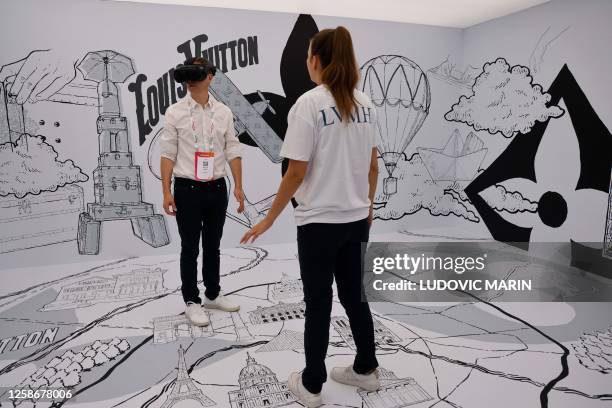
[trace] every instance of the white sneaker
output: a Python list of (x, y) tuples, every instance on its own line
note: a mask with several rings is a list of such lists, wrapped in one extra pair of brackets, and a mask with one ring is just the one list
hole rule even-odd
[(297, 397), (299, 401), (307, 407), (312, 408), (321, 406), (323, 404), (322, 401), (321, 393), (315, 394), (311, 393), (303, 386), (301, 373), (295, 372), (290, 374), (288, 381), (288, 387), (293, 394)]
[(192, 324), (196, 326), (206, 326), (210, 323), (206, 312), (202, 309), (201, 305), (192, 302), (188, 302), (185, 311), (185, 315)]
[(228, 312), (235, 312), (239, 310), (240, 306), (231, 302), (225, 297), (224, 297), (222, 293), (218, 293), (220, 294), (213, 300), (208, 299), (205, 295), (204, 300), (204, 307), (211, 309), (217, 309)]
[(376, 370), (369, 374), (359, 374), (354, 371), (352, 365), (347, 367), (334, 367), (331, 372), (331, 378), (337, 382), (348, 385), (359, 387), (367, 391), (374, 391), (378, 389), (380, 385)]

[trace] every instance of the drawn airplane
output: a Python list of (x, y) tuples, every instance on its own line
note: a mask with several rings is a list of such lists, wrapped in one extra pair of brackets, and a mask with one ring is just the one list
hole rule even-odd
[(274, 163), (279, 163), (283, 160), (280, 156), (280, 151), (283, 141), (263, 118), (262, 113), (269, 109), (271, 113), (275, 113), (269, 103), (259, 90), (258, 95), (263, 100), (252, 104), (246, 99), (238, 87), (222, 72), (218, 70), (215, 76), (215, 80), (211, 82), (209, 90), (214, 97), (230, 108), (233, 113), (236, 133), (239, 134), (245, 131), (248, 133), (265, 155)]

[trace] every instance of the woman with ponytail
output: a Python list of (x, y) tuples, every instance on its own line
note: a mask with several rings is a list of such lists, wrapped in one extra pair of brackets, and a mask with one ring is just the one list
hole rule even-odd
[(291, 373), (288, 386), (305, 406), (314, 407), (322, 404), (321, 389), (327, 378), (325, 360), (328, 344), (333, 292), (332, 285), (335, 276), (338, 297), (347, 314), (357, 351), (353, 366), (332, 368), (331, 377), (336, 381), (372, 391), (379, 387), (372, 318), (368, 303), (361, 301), (361, 243), (369, 240), (369, 229), (372, 222), (372, 204), (376, 188), (378, 172), (375, 132), (376, 122), (374, 107), (366, 95), (356, 89), (359, 74), (350, 34), (345, 27), (320, 31), (311, 39), (306, 62), (311, 80), (319, 86), (302, 95), (288, 113), (288, 127), (280, 155), (289, 159), (289, 167), (282, 180), (274, 202), (265, 219), (245, 234), (241, 243), (252, 242), (270, 227), (294, 195), (298, 205), (295, 210), (299, 262), (306, 306), (304, 339), (306, 366), (302, 373)]

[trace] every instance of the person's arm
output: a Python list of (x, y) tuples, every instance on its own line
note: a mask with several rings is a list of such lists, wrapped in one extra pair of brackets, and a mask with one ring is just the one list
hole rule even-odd
[(233, 114), (229, 111), (229, 119), (226, 131), (224, 135), (225, 141), (225, 145), (224, 152), (231, 171), (234, 182), (234, 198), (238, 201), (239, 205), (237, 212), (241, 214), (244, 210), (244, 205), (245, 197), (242, 184), (242, 162), (241, 157), (242, 151), (242, 147), (240, 142), (236, 136), (233, 119)]
[(369, 186), (369, 191), (370, 207), (368, 219), (369, 224), (371, 225), (373, 220), (373, 206), (375, 194), (377, 186), (378, 175), (379, 171), (378, 166), (378, 151), (375, 146), (372, 150), (370, 165), (368, 176)]
[(237, 157), (229, 162), (229, 164), (234, 182), (234, 195), (239, 204), (237, 211), (238, 213), (242, 213), (244, 210), (244, 202), (245, 198), (244, 193), (242, 187), (242, 164), (241, 157)]
[(163, 199), (163, 207), (167, 215), (176, 215), (176, 207), (173, 196), (171, 190), (171, 182), (174, 164), (174, 162), (168, 158), (162, 156), (160, 160), (161, 175), (162, 179)]
[(160, 140), (160, 148), (161, 152), (160, 163), (160, 169), (162, 181), (163, 201), (163, 207), (166, 214), (174, 216), (176, 213), (176, 207), (171, 190), (172, 177), (174, 165), (176, 161), (178, 148), (178, 132), (171, 122), (171, 114), (167, 111), (166, 113), (164, 126)]
[(273, 203), (265, 218), (245, 234), (241, 240), (241, 244), (248, 243), (250, 238), (252, 244), (258, 237), (271, 227), (276, 219), (282, 212), (301, 184), (305, 176), (308, 166), (308, 162), (295, 160), (290, 160), (288, 168), (282, 180)]
[(370, 141), (372, 149), (369, 173), (368, 172), (369, 192), (368, 194), (370, 202), (370, 206), (368, 220), (369, 225), (371, 226), (373, 221), (373, 207), (376, 191), (379, 171), (378, 164), (377, 134), (378, 126), (377, 110), (373, 107), (369, 107), (371, 128), (370, 137)]
[(273, 203), (265, 218), (242, 237), (241, 243), (253, 242), (259, 236), (269, 229), (294, 195), (303, 181), (307, 172), (308, 166), (312, 159), (315, 145), (315, 130), (312, 120), (306, 119), (311, 116), (311, 110), (303, 100), (299, 99), (291, 109), (288, 115), (288, 125), (280, 156), (289, 159), (289, 165), (284, 175)]

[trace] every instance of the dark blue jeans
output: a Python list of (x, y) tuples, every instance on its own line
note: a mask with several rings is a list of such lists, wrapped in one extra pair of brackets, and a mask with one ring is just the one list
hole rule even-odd
[(358, 374), (365, 374), (378, 367), (375, 350), (373, 322), (368, 303), (361, 301), (361, 243), (369, 240), (369, 227), (367, 219), (343, 224), (331, 224), (315, 223), (298, 226), (297, 238), (300, 269), (304, 290), (304, 297), (306, 305), (304, 338), (306, 367), (302, 374), (302, 381), (305, 388), (312, 393), (319, 393), (327, 377), (325, 359), (328, 346), (332, 304), (332, 284), (335, 277), (339, 299), (347, 314), (357, 351), (353, 368)]
[(212, 300), (218, 296), (220, 289), (220, 246), (228, 203), (228, 195), (226, 183), (223, 178), (208, 182), (204, 182), (181, 178), (175, 178), (174, 185), (174, 198), (177, 212), (176, 219), (181, 240), (180, 271), (182, 284), (181, 289), (185, 303), (190, 302), (201, 303), (198, 286), (197, 260), (199, 253), (200, 235), (202, 239), (203, 260), (202, 265), (202, 277), (205, 288), (205, 296)]

